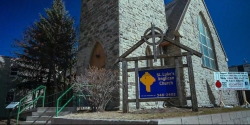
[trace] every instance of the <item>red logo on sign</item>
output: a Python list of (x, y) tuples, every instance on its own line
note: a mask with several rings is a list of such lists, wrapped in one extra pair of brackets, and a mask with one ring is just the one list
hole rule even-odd
[(215, 84), (217, 88), (221, 88), (222, 85), (220, 81), (218, 79)]

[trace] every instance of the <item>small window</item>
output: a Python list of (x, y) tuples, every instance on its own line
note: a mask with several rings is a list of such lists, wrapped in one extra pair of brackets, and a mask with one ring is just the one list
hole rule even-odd
[(14, 101), (15, 95), (15, 93), (13, 92), (7, 92), (5, 103), (5, 104), (9, 104)]
[(18, 68), (12, 67), (11, 66), (10, 76), (17, 76), (18, 74)]
[(203, 54), (202, 59), (202, 64), (206, 67), (213, 69), (216, 69), (215, 61), (214, 50), (212, 46), (210, 34), (206, 25), (205, 25), (203, 20), (201, 16), (199, 16), (198, 19), (199, 38), (200, 53), (201, 52)]

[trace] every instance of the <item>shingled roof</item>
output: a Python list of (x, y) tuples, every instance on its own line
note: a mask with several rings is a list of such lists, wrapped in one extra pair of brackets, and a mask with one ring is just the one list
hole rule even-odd
[(178, 30), (185, 14), (189, 3), (190, 3), (190, 0), (173, 0), (173, 1), (165, 5), (165, 9), (167, 21), (167, 23), (169, 27), (167, 33), (167, 35), (171, 38), (172, 38), (177, 35), (178, 36), (180, 36), (181, 35), (177, 33)]
[[(176, 36), (182, 37), (181, 36), (178, 31), (182, 22), (186, 12), (191, 0), (172, 0), (171, 2), (165, 5), (165, 10), (167, 23), (168, 25), (168, 29), (166, 33), (167, 36), (173, 39)], [(215, 28), (215, 31), (218, 38), (226, 58), (227, 58), (226, 52), (225, 51), (221, 42), (218, 34), (216, 30)], [(205, 8), (212, 23), (214, 26), (214, 24), (208, 10), (204, 1), (205, 0), (202, 0), (202, 1), (205, 6)]]

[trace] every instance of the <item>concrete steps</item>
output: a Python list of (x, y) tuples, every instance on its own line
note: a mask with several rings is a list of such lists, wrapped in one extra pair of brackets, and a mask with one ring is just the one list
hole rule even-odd
[[(32, 116), (42, 116), (40, 115), (46, 116), (50, 116), (55, 115), (55, 112), (32, 112)], [(60, 112), (59, 115), (62, 116), (66, 115), (72, 112), (68, 111), (63, 111), (65, 112)]]
[[(38, 107), (37, 110), (37, 112), (42, 112), (46, 111), (51, 112), (49, 111), (54, 112), (56, 111), (56, 107)], [(73, 111), (73, 107), (65, 107), (64, 106), (63, 111)], [(60, 107), (59, 106), (59, 108), (60, 108)]]
[[(47, 125), (51, 124), (51, 118), (55, 117), (56, 113), (56, 107), (38, 107), (36, 111), (34, 112), (32, 112), (32, 116), (28, 116), (26, 117), (26, 121), (19, 121), (19, 125)], [(73, 107), (66, 107), (57, 115), (62, 116), (66, 115), (68, 114), (72, 112), (73, 112)]]
[(52, 117), (48, 116), (27, 116), (26, 121), (46, 121), (50, 119)]
[(45, 122), (47, 121), (35, 121), (37, 122), (31, 121), (21, 121), (17, 124), (22, 125), (50, 125), (51, 123), (51, 121)]

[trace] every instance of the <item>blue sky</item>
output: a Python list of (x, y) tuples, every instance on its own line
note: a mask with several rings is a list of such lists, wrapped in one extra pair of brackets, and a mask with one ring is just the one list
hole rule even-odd
[[(249, 31), (250, 27), (250, 0), (204, 0), (207, 6), (216, 28), (222, 42), (228, 58), (229, 62), (228, 61), (229, 66), (234, 65), (239, 65), (244, 63), (244, 57), (250, 63), (250, 35)], [(15, 38), (20, 38), (25, 28), (32, 24), (35, 20), (39, 20), (39, 13), (44, 14), (44, 8), (49, 8), (53, 0), (1, 0), (0, 3), (0, 55), (13, 56), (10, 52), (12, 50), (11, 45)], [(81, 0), (64, 0), (67, 9), (72, 17), (74, 17), (77, 25), (79, 25), (80, 19), (80, 6)], [(164, 0), (167, 2), (168, 0)]]

